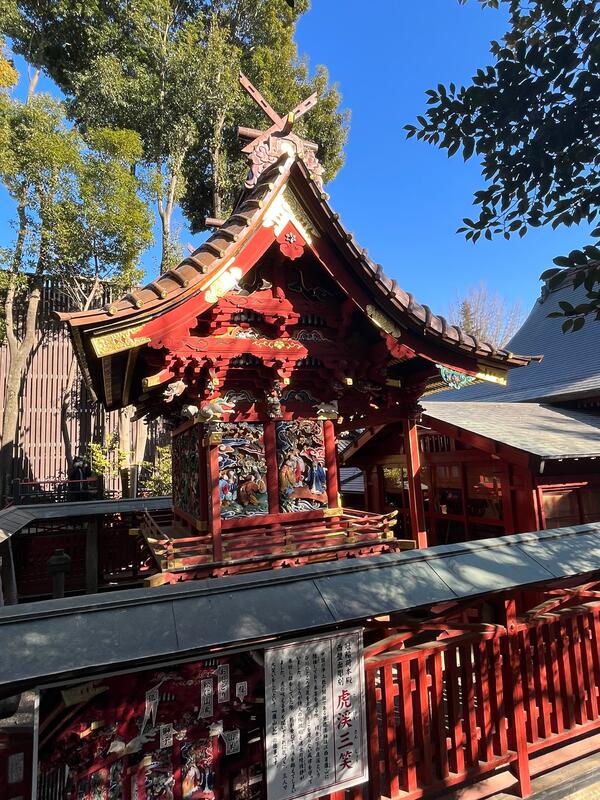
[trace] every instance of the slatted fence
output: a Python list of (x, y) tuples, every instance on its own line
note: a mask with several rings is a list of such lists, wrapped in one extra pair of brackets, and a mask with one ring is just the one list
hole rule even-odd
[(515, 599), (506, 602), (504, 624), (442, 624), (398, 632), (366, 649), (370, 780), (368, 792), (370, 799), (410, 800), (421, 798), (486, 777), (499, 768), (510, 765), (517, 778), (522, 797), (530, 792), (529, 760), (535, 754), (600, 729), (600, 594), (582, 587), (575, 593), (563, 592), (517, 618)]

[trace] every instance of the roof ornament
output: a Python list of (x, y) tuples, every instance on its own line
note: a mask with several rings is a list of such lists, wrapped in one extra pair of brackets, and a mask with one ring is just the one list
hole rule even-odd
[(452, 389), (459, 389), (470, 385), (476, 381), (475, 377), (466, 374), (450, 368), (436, 362), (436, 367), (438, 368), (441, 378), (448, 387)]
[(317, 144), (303, 139), (292, 132), (293, 124), (317, 103), (317, 93), (315, 92), (299, 104), (291, 111), (282, 116), (277, 113), (244, 74), (240, 72), (239, 79), (241, 86), (261, 109), (272, 123), (265, 132), (243, 127), (238, 128), (238, 136), (249, 141), (241, 151), (249, 156), (250, 170), (244, 186), (249, 190), (256, 185), (261, 174), (285, 152), (290, 152), (290, 146), (302, 158), (312, 177), (321, 190), (323, 185), (322, 175), (324, 171), (316, 156)]

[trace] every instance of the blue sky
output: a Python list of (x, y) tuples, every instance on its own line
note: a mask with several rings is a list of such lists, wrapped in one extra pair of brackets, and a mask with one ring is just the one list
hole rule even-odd
[[(500, 38), (507, 25), (506, 11), (483, 10), (475, 0), (462, 7), (457, 0), (370, 0), (313, 0), (312, 8), (300, 21), (296, 35), (300, 53), (307, 55), (312, 66), (323, 62), (343, 94), (343, 106), (351, 109), (352, 115), (345, 167), (327, 188), (344, 224), (393, 279), (438, 313), (446, 313), (448, 304), (482, 281), (511, 301), (520, 300), (526, 311), (539, 294), (538, 275), (552, 264), (552, 258), (587, 242), (587, 228), (532, 230), (522, 239), (467, 242), (455, 232), (464, 216), (473, 216), (472, 193), (483, 186), (476, 159), (464, 163), (460, 154), (449, 160), (444, 152), (422, 142), (406, 139), (402, 127), (425, 109), (425, 90), (442, 82), (465, 83), (477, 68), (490, 62), (489, 41)], [(8, 221), (13, 208), (4, 191), (0, 189), (0, 247), (13, 236)], [(156, 271), (156, 248), (143, 256), (148, 278)], [(202, 239), (190, 235), (178, 214), (182, 242), (196, 244)], [(43, 79), (39, 88), (47, 91), (53, 87)]]

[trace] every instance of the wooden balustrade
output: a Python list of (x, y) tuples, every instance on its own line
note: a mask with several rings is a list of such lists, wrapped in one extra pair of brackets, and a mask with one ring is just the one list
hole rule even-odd
[(546, 605), (517, 619), (514, 599), (506, 602), (506, 625), (445, 625), (432, 625), (428, 635), (427, 624), (382, 640), (366, 649), (366, 677), (370, 783), (362, 792), (370, 799), (410, 800), (425, 797), (490, 775), (500, 767), (510, 765), (516, 776), (518, 794), (525, 798), (530, 792), (529, 762), (535, 754), (600, 729), (600, 595), (599, 599), (550, 610)]
[(190, 530), (182, 528), (178, 522), (166, 514), (146, 513), (139, 530), (153, 551), (156, 562), (163, 571), (161, 576), (154, 576), (151, 581), (153, 585), (176, 580), (227, 574), (232, 572), (277, 567), (287, 563), (301, 564), (353, 554), (373, 554), (384, 551), (413, 548), (412, 540), (394, 540), (393, 533), (397, 512), (382, 514), (344, 509), (334, 516), (305, 519), (301, 516), (296, 520), (290, 519), (291, 514), (266, 521), (257, 516), (255, 526), (248, 528), (248, 518), (239, 527), (223, 526), (219, 539), (222, 556), (216, 557), (213, 539), (210, 533), (191, 534)]

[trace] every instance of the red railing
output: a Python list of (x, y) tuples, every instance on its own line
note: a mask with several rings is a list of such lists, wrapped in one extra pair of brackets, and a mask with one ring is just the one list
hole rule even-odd
[[(85, 590), (86, 580), (86, 528), (82, 524), (57, 521), (53, 523), (26, 530), (13, 539), (13, 550), (17, 583), (20, 598), (38, 597), (51, 594), (51, 580), (48, 569), (48, 561), (57, 548), (64, 549), (71, 559), (70, 567), (65, 579), (66, 593), (79, 593)], [(134, 584), (150, 574), (156, 569), (144, 539), (130, 535), (131, 521), (125, 519), (113, 522), (105, 522), (102, 533), (98, 538), (98, 585), (101, 590), (113, 585), (123, 585)]]
[(280, 565), (282, 561), (293, 564), (334, 557), (338, 551), (359, 554), (363, 551), (376, 553), (383, 549), (406, 549), (414, 546), (412, 541), (394, 539), (393, 533), (397, 512), (382, 514), (343, 509), (338, 515), (318, 520), (273, 523), (269, 526), (259, 524), (255, 527), (242, 526), (222, 531), (220, 537), (223, 558), (216, 560), (214, 553), (214, 542), (210, 533), (193, 535), (181, 529), (177, 523), (163, 512), (146, 512), (140, 528), (165, 576), (170, 572), (179, 576), (185, 572), (190, 577), (198, 577), (196, 570), (204, 567), (216, 576), (234, 571), (257, 569)]
[(517, 778), (517, 791), (523, 798), (530, 793), (530, 761), (536, 754), (600, 728), (600, 595), (587, 587), (547, 594), (556, 596), (517, 618), (514, 599), (505, 602), (505, 625), (431, 623), (405, 630), (366, 648), (366, 674), (370, 772), (369, 797), (410, 800), (425, 797), (488, 776), (500, 767), (510, 765)]

